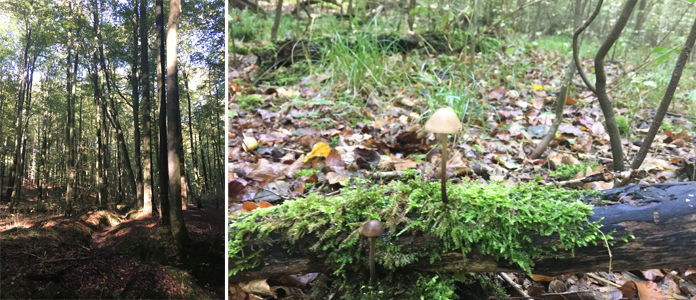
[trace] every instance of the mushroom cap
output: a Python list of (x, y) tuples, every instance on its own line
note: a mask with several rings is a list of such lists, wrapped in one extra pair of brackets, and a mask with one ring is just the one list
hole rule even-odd
[(440, 108), (432, 115), (425, 125), (425, 129), (432, 132), (437, 133), (454, 134), (460, 132), (462, 128), (461, 122), (455, 112), (450, 108)]
[(368, 222), (363, 226), (362, 233), (363, 235), (369, 237), (374, 237), (380, 234), (384, 231), (384, 228), (381, 222), (377, 220), (372, 220)]

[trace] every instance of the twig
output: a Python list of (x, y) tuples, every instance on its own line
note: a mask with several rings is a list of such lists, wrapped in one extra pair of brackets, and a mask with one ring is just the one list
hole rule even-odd
[(622, 286), (618, 284), (610, 281), (599, 276), (594, 273), (587, 273), (588, 277), (590, 277), (606, 285), (609, 285), (615, 287), (620, 287)]
[(509, 284), (509, 285), (513, 287), (514, 290), (524, 298), (531, 298), (528, 294), (521, 289), (506, 273), (502, 273), (502, 272), (497, 275)]
[(593, 21), (599, 13), (604, 0), (599, 0), (597, 5), (595, 9), (591, 15), (580, 27), (576, 29), (573, 35), (572, 45), (573, 51), (573, 58), (575, 62), (577, 71), (580, 75), (584, 83), (585, 83), (589, 90), (596, 94), (597, 93), (596, 88), (589, 80), (586, 75), (579, 58), (579, 49), (578, 40), (579, 36)]

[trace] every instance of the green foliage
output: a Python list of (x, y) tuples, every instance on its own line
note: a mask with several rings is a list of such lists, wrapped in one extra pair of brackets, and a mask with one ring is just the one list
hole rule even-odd
[(548, 175), (551, 177), (557, 178), (562, 180), (566, 180), (570, 179), (580, 172), (586, 170), (588, 166), (593, 169), (598, 166), (598, 162), (585, 162), (585, 163), (570, 165), (563, 165), (557, 166), (555, 171), (553, 171)]
[(321, 172), (320, 170), (312, 169), (304, 169), (296, 172), (295, 175), (297, 177), (309, 177), (313, 175)]
[(627, 119), (621, 116), (616, 115), (616, 121), (620, 132), (621, 134), (626, 136), (630, 134), (630, 125)]
[(663, 122), (660, 127), (660, 129), (664, 131), (667, 130), (672, 130), (677, 128), (666, 122)]
[[(424, 259), (436, 262), (441, 254), (454, 251), (466, 254), (476, 249), (483, 254), (519, 265), (523, 270), (531, 271), (534, 258), (559, 250), (571, 251), (575, 248), (594, 244), (603, 238), (596, 230), (586, 225), (587, 217), (592, 214), (592, 207), (578, 200), (594, 191), (576, 191), (534, 185), (508, 186), (499, 183), (486, 185), (475, 183), (450, 186), (448, 192), (451, 203), (445, 206), (440, 200), (440, 183), (415, 180), (370, 186), (358, 179), (356, 185), (345, 189), (341, 196), (327, 198), (318, 194), (310, 194), (306, 198), (293, 200), (272, 208), (260, 209), (230, 217), (229, 255), (235, 263), (230, 268), (236, 272), (252, 267), (258, 262), (248, 256), (263, 253), (263, 245), (272, 232), (284, 237), (290, 246), (289, 252), (295, 251), (327, 254), (327, 265), (333, 266), (336, 274), (359, 271), (365, 264), (367, 243), (360, 233), (361, 225), (370, 218), (386, 221), (387, 232), (377, 240), (377, 263), (390, 270)], [(397, 246), (396, 242), (401, 236), (421, 235), (430, 237), (425, 248), (406, 244)], [(533, 237), (551, 236), (557, 241), (541, 245), (532, 242)], [(256, 247), (243, 251), (244, 240), (255, 241)], [(305, 244), (296, 244), (302, 237)]]
[(239, 103), (239, 108), (243, 111), (253, 110), (258, 108), (262, 105), (264, 101), (260, 96), (256, 95), (240, 95), (237, 99), (238, 105)]

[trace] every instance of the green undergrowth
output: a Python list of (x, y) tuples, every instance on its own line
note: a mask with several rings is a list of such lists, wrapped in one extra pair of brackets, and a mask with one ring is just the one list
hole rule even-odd
[(555, 171), (552, 171), (548, 176), (553, 177), (563, 180), (567, 180), (573, 178), (577, 174), (582, 171), (586, 171), (587, 167), (594, 169), (598, 166), (598, 162), (586, 162), (586, 163), (567, 165), (561, 165), (556, 167)]
[[(602, 240), (602, 235), (594, 228), (602, 225), (587, 226), (587, 218), (592, 215), (592, 206), (579, 201), (586, 195), (597, 192), (565, 190), (559, 188), (534, 185), (509, 186), (500, 183), (486, 184), (470, 183), (459, 185), (449, 185), (448, 194), (451, 203), (447, 206), (440, 201), (440, 183), (411, 180), (407, 182), (396, 181), (386, 185), (367, 185), (364, 181), (345, 189), (340, 196), (330, 197), (314, 194), (267, 209), (260, 209), (230, 217), (229, 257), (231, 258), (230, 275), (256, 266), (270, 240), (284, 240), (289, 252), (305, 252), (326, 259), (326, 265), (335, 270), (334, 274), (345, 274), (362, 270), (366, 264), (367, 242), (360, 234), (363, 223), (371, 219), (381, 220), (385, 224), (386, 232), (378, 237), (376, 261), (380, 268), (392, 271), (420, 260), (438, 261), (442, 253), (459, 252), (465, 255), (475, 249), (485, 255), (516, 264), (526, 271), (532, 271), (534, 258), (561, 250), (570, 251)], [(255, 244), (249, 248), (244, 242)]]

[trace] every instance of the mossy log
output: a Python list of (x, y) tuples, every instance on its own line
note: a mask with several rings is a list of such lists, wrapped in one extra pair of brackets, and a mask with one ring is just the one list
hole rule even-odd
[[(560, 250), (552, 255), (542, 256), (534, 259), (533, 273), (551, 275), (565, 273), (600, 271), (608, 271), (611, 263), (611, 271), (679, 267), (687, 267), (696, 265), (696, 256), (693, 251), (696, 247), (696, 182), (645, 185), (637, 185), (604, 191), (599, 198), (595, 197), (592, 201), (622, 202), (622, 204), (595, 207), (590, 222), (599, 221), (604, 226), (600, 229), (605, 235), (614, 230), (613, 237), (622, 237), (631, 233), (635, 238), (626, 242), (618, 241), (610, 248), (611, 256), (606, 246), (600, 245), (575, 248), (574, 253)], [(325, 259), (331, 250), (324, 253), (298, 251), (284, 237), (271, 235), (271, 241), (263, 241), (265, 250), (260, 258), (261, 263), (257, 267), (241, 271), (229, 278), (230, 282), (238, 282), (289, 274), (301, 274), (327, 271), (335, 268)], [(402, 267), (405, 270), (443, 272), (512, 272), (521, 270), (518, 265), (484, 255), (474, 249), (464, 257), (461, 252), (452, 252), (446, 253), (432, 263), (427, 259), (421, 259)], [(411, 249), (422, 247), (432, 236), (415, 235), (399, 237), (394, 243)], [(553, 237), (535, 237), (533, 243), (558, 243)], [(251, 239), (245, 241), (245, 248), (253, 249), (258, 241)], [(301, 239), (293, 244), (310, 245), (311, 241), (304, 243)], [(236, 262), (230, 259), (230, 269)], [(290, 253), (285, 249), (294, 249)]]

